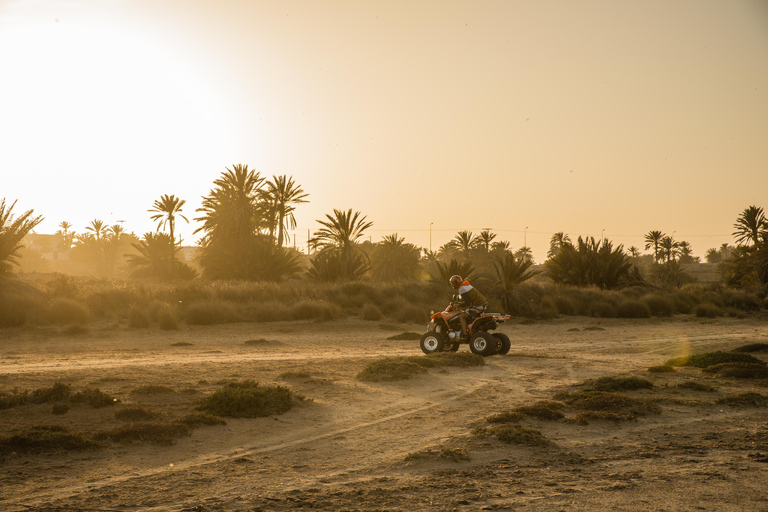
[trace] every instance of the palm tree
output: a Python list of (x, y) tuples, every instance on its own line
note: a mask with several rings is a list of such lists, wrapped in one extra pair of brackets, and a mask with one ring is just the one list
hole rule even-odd
[(383, 240), (376, 245), (371, 255), (371, 271), (374, 279), (387, 282), (415, 280), (419, 269), (420, 251), (415, 245), (405, 242), (404, 238), (398, 237), (397, 232), (383, 237)]
[(630, 246), (628, 249), (628, 252), (631, 258), (639, 258), (641, 254), (640, 249), (634, 246)]
[(563, 232), (557, 232), (552, 235), (550, 242), (550, 248), (547, 254), (547, 257), (550, 258), (556, 255), (561, 250), (564, 245), (572, 243), (569, 236)]
[(317, 220), (323, 227), (314, 233), (312, 240), (321, 250), (314, 258), (311, 263), (310, 274), (319, 279), (332, 281), (347, 279), (353, 280), (359, 278), (370, 269), (370, 263), (368, 255), (360, 248), (358, 242), (363, 236), (365, 231), (374, 225), (358, 212), (353, 212), (351, 208), (345, 212), (334, 209), (333, 216), (326, 214), (326, 220)]
[(344, 211), (334, 209), (333, 216), (326, 214), (326, 220), (318, 220), (316, 221), (324, 227), (314, 233), (313, 239), (317, 241), (319, 248), (325, 248), (334, 246), (345, 250), (354, 247), (363, 236), (365, 231), (373, 226), (373, 222), (366, 222), (366, 216), (360, 217), (361, 213), (357, 211), (353, 213), (351, 209)]
[(667, 262), (675, 260), (678, 253), (679, 246), (679, 242), (675, 241), (671, 236), (664, 236), (659, 244), (660, 249), (659, 256), (661, 258), (666, 258)]
[(270, 226), (270, 234), (273, 234), (272, 227), (276, 225), (278, 231), (277, 240), (278, 247), (282, 247), (284, 240), (290, 240), (289, 235), (287, 231), (296, 228), (296, 222), (293, 212), (295, 209), (293, 205), (308, 202), (305, 198), (309, 195), (303, 191), (301, 187), (296, 185), (292, 177), (284, 176), (273, 176), (272, 181), (266, 182), (266, 188), (263, 192), (263, 198), (268, 205), (269, 215), (274, 224)]
[(476, 246), (484, 248), (485, 252), (489, 252), (492, 241), (496, 238), (497, 235), (493, 233), (488, 230), (482, 230), (476, 238)]
[(176, 197), (175, 195), (166, 195), (161, 196), (160, 200), (155, 200), (152, 209), (147, 211), (154, 214), (150, 218), (158, 223), (157, 228), (158, 231), (167, 225), (169, 229), (169, 235), (171, 239), (172, 246), (176, 246), (175, 237), (175, 230), (176, 216), (181, 217), (184, 221), (189, 222), (187, 218), (181, 214), (182, 208), (186, 201)]
[(74, 240), (75, 234), (74, 232), (70, 232), (69, 230), (72, 226), (69, 222), (63, 221), (59, 224), (60, 230), (56, 233), (62, 235), (62, 246), (63, 250), (67, 250), (71, 248)]
[(17, 201), (14, 201), (10, 206), (6, 206), (6, 201), (4, 197), (0, 203), (0, 279), (9, 276), (14, 264), (18, 265), (18, 251), (23, 247), (22, 240), (29, 232), (43, 220), (42, 216), (33, 216), (33, 210), (28, 210), (18, 217), (14, 219), (12, 211)]
[(129, 266), (132, 268), (131, 277), (156, 279), (165, 281), (176, 279), (193, 279), (196, 275), (194, 269), (176, 259), (175, 254), (176, 248), (172, 238), (168, 234), (147, 232), (139, 242), (132, 244), (139, 254), (127, 256)]
[(480, 239), (470, 231), (466, 230), (457, 233), (457, 234), (451, 241), (453, 247), (463, 254), (465, 255), (473, 248), (477, 247)]
[(691, 263), (695, 261), (694, 257), (692, 255), (692, 248), (690, 243), (686, 241), (679, 241), (678, 245), (680, 260), (681, 263)]
[(612, 243), (607, 239), (598, 242), (593, 237), (583, 238), (579, 237), (575, 245), (567, 245), (554, 257), (545, 262), (545, 269), (550, 278), (557, 283), (578, 286), (586, 286), (595, 285), (603, 289), (611, 289), (622, 285), (642, 282), (639, 272), (632, 264), (628, 256), (624, 253), (622, 244), (613, 249)]
[(520, 261), (526, 261), (532, 264), (534, 260), (531, 248), (524, 246), (517, 250), (514, 254)]
[(497, 257), (494, 265), (495, 277), (483, 277), (483, 281), (489, 282), (491, 296), (500, 300), (508, 314), (519, 314), (523, 308), (530, 307), (530, 297), (519, 288), (522, 283), (539, 274), (542, 271), (531, 269), (533, 262), (528, 259), (520, 259), (508, 252)]
[(94, 219), (85, 229), (92, 232), (94, 236), (97, 243), (106, 232), (107, 227), (103, 221), (96, 219)]
[(494, 251), (505, 252), (510, 250), (511, 246), (509, 241), (496, 241), (498, 242), (493, 242), (491, 245), (491, 250)]
[(659, 260), (659, 252), (660, 244), (662, 239), (665, 235), (663, 232), (656, 230), (650, 231), (645, 235), (644, 241), (646, 242), (645, 248), (646, 250), (652, 247), (654, 248), (654, 259), (657, 263)]
[(763, 208), (752, 205), (744, 210), (737, 219), (733, 227), (737, 230), (733, 234), (736, 238), (737, 245), (755, 245), (759, 244), (761, 236), (768, 236), (768, 221), (765, 216)]

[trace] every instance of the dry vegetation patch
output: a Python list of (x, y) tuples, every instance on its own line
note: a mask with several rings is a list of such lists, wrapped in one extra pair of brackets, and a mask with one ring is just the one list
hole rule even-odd
[(706, 373), (715, 374), (720, 377), (744, 379), (764, 379), (768, 378), (768, 368), (765, 364), (747, 363), (737, 362), (735, 363), (722, 363), (706, 367), (702, 371)]
[(198, 407), (199, 410), (218, 416), (241, 418), (252, 418), (283, 414), (289, 410), (297, 403), (307, 399), (283, 386), (264, 386), (252, 380), (247, 380), (242, 382), (230, 382), (223, 388), (206, 397)]
[(390, 357), (374, 361), (366, 366), (357, 376), (358, 380), (373, 382), (406, 380), (416, 375), (426, 373), (428, 368), (453, 366), (458, 367), (483, 366), (485, 362), (481, 356), (467, 352), (446, 352), (429, 355), (404, 357)]
[(142, 422), (140, 421), (121, 426), (111, 430), (98, 433), (95, 437), (97, 440), (118, 442), (122, 443), (141, 442), (146, 442), (165, 446), (173, 444), (179, 438), (191, 435), (192, 430), (190, 426), (181, 422)]
[(403, 332), (403, 333), (387, 337), (387, 340), (406, 340), (410, 341), (415, 340), (420, 340), (423, 335), (418, 333), (412, 332)]
[(654, 387), (653, 383), (647, 380), (634, 376), (622, 377), (604, 376), (588, 383), (587, 384), (588, 389), (599, 391), (621, 391), (643, 389), (649, 389)]
[(732, 395), (718, 399), (715, 403), (737, 407), (740, 406), (763, 407), (768, 405), (768, 397), (758, 393), (750, 392)]
[(755, 352), (768, 352), (768, 343), (753, 343), (755, 344), (750, 344), (738, 347), (732, 350), (734, 352), (750, 353)]
[(86, 437), (79, 433), (71, 431), (65, 427), (56, 425), (38, 425), (23, 430), (19, 430), (7, 436), (0, 437), (0, 453), (9, 453), (16, 452), (25, 453), (45, 451), (58, 451), (81, 450), (100, 447), (100, 443)]
[(548, 439), (538, 430), (527, 428), (517, 425), (509, 425), (493, 430), (493, 435), (500, 441), (509, 444), (513, 444), (529, 446), (546, 446), (554, 444)]
[(691, 366), (700, 368), (704, 368), (715, 365), (725, 363), (753, 363), (766, 366), (765, 362), (748, 354), (736, 352), (730, 352), (716, 351), (675, 358), (667, 361), (665, 364), (669, 366)]
[(466, 450), (455, 448), (442, 448), (440, 449), (427, 449), (410, 453), (404, 457), (404, 461), (410, 463), (424, 461), (449, 461), (453, 462), (470, 461), (470, 457)]

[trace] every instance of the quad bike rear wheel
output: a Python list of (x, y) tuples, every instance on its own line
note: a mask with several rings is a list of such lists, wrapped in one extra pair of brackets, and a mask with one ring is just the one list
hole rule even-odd
[(496, 352), (497, 340), (489, 332), (481, 331), (472, 335), (469, 340), (470, 350), (474, 353), (485, 357), (492, 355)]
[(460, 344), (457, 342), (445, 342), (443, 346), (443, 350), (446, 351), (454, 352), (458, 351)]
[(443, 349), (444, 340), (443, 335), (437, 332), (427, 332), (421, 337), (420, 344), (422, 351), (427, 355), (441, 352)]
[(496, 352), (501, 355), (506, 355), (509, 351), (511, 347), (511, 343), (510, 339), (505, 333), (496, 332), (491, 335), (497, 340), (498, 344)]

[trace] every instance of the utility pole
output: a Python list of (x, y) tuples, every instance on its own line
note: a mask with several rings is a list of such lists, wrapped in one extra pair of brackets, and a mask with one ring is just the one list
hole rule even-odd
[(524, 247), (527, 247), (527, 231), (528, 227), (526, 226), (524, 230)]
[(432, 251), (432, 227), (433, 223), (432, 221), (429, 225), (429, 248), (430, 254)]

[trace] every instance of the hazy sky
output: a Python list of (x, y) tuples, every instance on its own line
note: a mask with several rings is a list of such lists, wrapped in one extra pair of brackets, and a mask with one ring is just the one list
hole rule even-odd
[[(752, 203), (768, 208), (768, 4), (764, 0), (562, 1), (384, 1), (0, 0), (0, 197), (18, 201), (16, 213), (32, 208), (46, 218), (36, 231), (51, 234), (64, 219), (80, 232), (95, 218), (140, 234), (155, 228), (147, 211), (162, 194), (174, 194), (188, 201), (184, 211), (189, 220), (224, 168), (240, 162), (269, 176), (289, 173), (310, 195), (310, 203), (297, 207), (297, 244), (305, 244), (308, 231), (335, 208), (359, 210), (374, 222), (372, 241), (394, 232), (421, 246), (437, 248), (461, 230), (490, 228), (517, 249), (525, 240), (542, 262), (553, 232), (600, 237), (643, 248), (642, 235), (655, 228), (691, 242), (696, 255), (731, 240), (736, 216)], [(178, 231), (190, 245), (199, 224), (180, 222)]]

